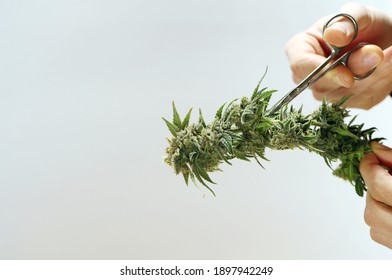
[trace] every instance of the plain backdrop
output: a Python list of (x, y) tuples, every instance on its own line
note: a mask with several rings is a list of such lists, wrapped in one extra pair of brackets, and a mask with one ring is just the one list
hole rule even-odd
[[(308, 27), (319, 18), (337, 12), (346, 1), (284, 0), (269, 1), (179, 0), (105, 0), (13, 1), (1, 0), (0, 5), (0, 259), (390, 259), (392, 251), (373, 242), (363, 218), (365, 199), (358, 197), (350, 184), (334, 177), (322, 158), (305, 151), (268, 151), (264, 170), (254, 162), (233, 161), (233, 166), (222, 165), (223, 172), (210, 175), (218, 183), (214, 188), (216, 197), (191, 185), (187, 188), (181, 176), (176, 176), (163, 161), (169, 133), (161, 117), (171, 118), (171, 101), (175, 101), (182, 116), (192, 106), (196, 112), (201, 108), (206, 120), (210, 120), (222, 103), (251, 93), (268, 65), (268, 73), (262, 85), (278, 90), (274, 102), (294, 86), (284, 51), (285, 44), (292, 36)], [(376, 135), (387, 138), (384, 143), (391, 146), (392, 130), (390, 123), (392, 101), (388, 99), (369, 111), (355, 110), (351, 111), (365, 127), (378, 127)], [(295, 107), (303, 104), (306, 112), (314, 111), (319, 104), (307, 90), (292, 103)], [(392, 14), (392, 2), (383, 0), (362, 1)]]

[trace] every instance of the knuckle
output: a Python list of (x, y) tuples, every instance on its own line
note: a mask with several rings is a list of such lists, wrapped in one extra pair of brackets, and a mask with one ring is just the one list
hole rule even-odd
[(284, 47), (284, 49), (286, 56), (290, 59), (294, 59), (292, 58), (297, 57), (297, 53), (292, 51), (294, 50), (296, 49), (295, 47), (298, 43), (299, 42), (303, 41), (303, 36), (304, 36), (303, 32), (301, 32), (292, 37), (291, 39), (287, 41)]
[(334, 101), (332, 100), (330, 100), (330, 93), (331, 93), (330, 89), (325, 87), (320, 84), (321, 85), (313, 85), (311, 88), (313, 95), (315, 99), (320, 101), (324, 99), (326, 99), (330, 101)]
[(290, 68), (292, 72), (294, 75), (299, 77), (299, 78), (303, 75), (301, 75), (304, 71), (304, 67), (303, 63), (301, 63), (297, 61), (290, 63)]
[(367, 110), (371, 109), (373, 106), (371, 104), (367, 103), (363, 104), (360, 108), (360, 109)]
[(321, 92), (314, 89), (311, 90), (313, 90), (312, 92), (315, 99), (321, 101), (325, 96), (325, 95), (321, 93)]
[(297, 84), (299, 84), (301, 81), (302, 80), (298, 77), (294, 75), (292, 75), (292, 80)]
[(368, 98), (362, 98), (362, 101), (360, 102), (358, 102), (357, 107), (364, 110), (368, 110), (372, 108), (375, 105), (373, 99), (372, 95)]
[(382, 201), (385, 194), (384, 193), (384, 186), (383, 182), (376, 177), (372, 178), (368, 185), (369, 185), (369, 191), (371, 195), (374, 199), (378, 201)]
[(364, 214), (364, 220), (366, 224), (370, 227), (374, 226), (375, 224), (375, 218), (374, 211), (371, 209), (373, 208), (368, 205), (365, 207)]
[(379, 235), (372, 227), (370, 230), (370, 236), (372, 240), (378, 243), (379, 243)]
[(320, 84), (315, 84), (311, 86), (311, 90), (318, 95), (324, 95), (322, 96), (326, 95), (327, 92), (329, 92), (328, 88), (327, 88), (320, 83)]

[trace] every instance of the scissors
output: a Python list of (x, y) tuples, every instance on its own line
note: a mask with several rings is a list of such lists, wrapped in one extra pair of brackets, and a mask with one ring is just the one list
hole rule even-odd
[[(324, 42), (330, 50), (331, 52), (330, 56), (320, 65), (303, 80), (292, 90), (289, 92), (271, 108), (269, 114), (272, 114), (278, 111), (281, 107), (286, 105), (290, 102), (302, 92), (321, 78), (329, 71), (337, 66), (341, 64), (347, 67), (350, 56), (353, 52), (369, 43), (363, 42), (359, 43), (349, 50), (348, 51), (348, 46), (355, 40), (358, 34), (358, 25), (356, 21), (352, 16), (348, 14), (341, 13), (334, 16), (330, 19), (324, 24), (322, 33)], [(325, 31), (330, 24), (333, 20), (340, 17), (350, 20), (354, 28), (354, 33), (353, 37), (350, 42), (346, 45), (341, 47), (337, 47), (328, 43), (324, 38)], [(375, 67), (363, 75), (360, 76), (354, 75), (354, 80), (361, 80), (366, 78), (372, 74), (375, 71), (376, 67)], [(332, 63), (331, 63), (334, 58), (338, 58)]]

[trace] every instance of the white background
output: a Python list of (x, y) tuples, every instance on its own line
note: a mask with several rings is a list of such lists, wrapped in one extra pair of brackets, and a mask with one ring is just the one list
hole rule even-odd
[[(217, 198), (192, 186), (187, 188), (181, 178), (162, 162), (169, 133), (160, 116), (171, 117), (171, 101), (175, 100), (181, 115), (193, 106), (195, 112), (201, 107), (206, 120), (210, 120), (219, 106), (226, 101), (250, 94), (267, 65), (269, 69), (263, 85), (279, 90), (276, 100), (294, 85), (284, 51), (285, 44), (293, 35), (305, 29), (320, 17), (337, 12), (344, 1), (288, 1), (227, 1), (133, 0), (2, 1), (0, 7), (0, 259), (386, 259), (392, 256), (391, 251), (371, 241), (368, 228), (363, 221), (364, 199), (357, 197), (352, 186), (333, 176), (321, 157), (304, 151), (269, 151), (265, 171), (255, 163), (234, 161), (232, 166), (222, 165), (223, 173), (212, 174)], [(358, 121), (378, 128), (377, 136), (386, 137), (385, 144), (392, 145), (391, 112), (392, 103), (389, 99), (369, 111), (354, 110), (353, 115), (360, 114)], [(296, 106), (304, 104), (307, 112), (319, 106), (308, 91), (292, 103)], [(383, 0), (362, 1), (392, 13), (392, 2)]]

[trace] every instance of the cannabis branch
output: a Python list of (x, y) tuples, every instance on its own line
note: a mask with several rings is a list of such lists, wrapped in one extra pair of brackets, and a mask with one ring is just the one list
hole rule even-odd
[(224, 104), (219, 108), (213, 121), (207, 125), (200, 110), (198, 123), (189, 124), (192, 109), (181, 119), (173, 102), (173, 121), (164, 120), (172, 135), (166, 152), (165, 162), (174, 168), (176, 174), (182, 173), (187, 185), (190, 178), (195, 184), (199, 182), (213, 193), (208, 183), (214, 184), (208, 173), (218, 170), (220, 164), (224, 162), (231, 164), (231, 160), (235, 158), (248, 161), (253, 157), (262, 167), (261, 160), (267, 160), (265, 156), (266, 148), (274, 150), (281, 150), (298, 148), (305, 149), (318, 154), (323, 157), (327, 165), (333, 170), (333, 174), (352, 183), (358, 196), (363, 196), (366, 187), (359, 171), (359, 164), (362, 157), (367, 153), (371, 152), (370, 141), (381, 141), (371, 137), (376, 128), (363, 129), (363, 124), (359, 125), (354, 124), (355, 117), (346, 125), (345, 120), (349, 115), (349, 110), (341, 107), (349, 97), (345, 97), (333, 105), (323, 101), (319, 109), (309, 115), (303, 115), (301, 109), (297, 110), (292, 107), (284, 107), (272, 115), (268, 112), (268, 107), (271, 96), (275, 91), (265, 88), (259, 89), (261, 80), (250, 98), (244, 97), (240, 100), (234, 100), (228, 104)]

